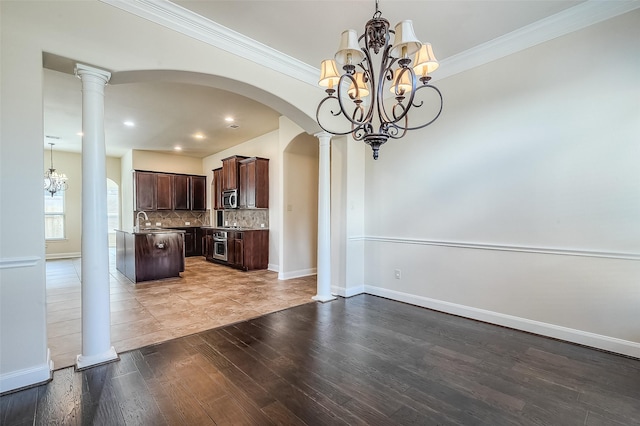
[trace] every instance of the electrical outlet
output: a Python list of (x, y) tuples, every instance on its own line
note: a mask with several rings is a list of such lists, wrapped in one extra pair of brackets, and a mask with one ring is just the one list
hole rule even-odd
[(265, 228), (265, 224), (263, 222), (261, 225), (261, 228)]
[(161, 222), (156, 222), (155, 225), (156, 226), (160, 227), (161, 226)]
[(190, 222), (186, 221), (185, 224), (185, 226), (189, 226), (190, 224)]
[(401, 279), (401, 270), (399, 269), (395, 269), (394, 271), (395, 279)]
[(146, 227), (150, 227), (151, 226), (151, 222), (146, 222), (145, 225)]

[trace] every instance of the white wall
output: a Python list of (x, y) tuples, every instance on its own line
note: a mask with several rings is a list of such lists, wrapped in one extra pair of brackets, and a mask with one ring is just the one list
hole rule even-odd
[[(82, 201), (81, 197), (82, 183), (82, 157), (80, 153), (63, 152), (54, 150), (53, 157), (53, 164), (57, 171), (66, 174), (68, 178), (68, 188), (65, 192), (65, 240), (50, 240), (46, 242), (46, 258), (53, 258), (80, 257), (81, 248), (82, 214)], [(121, 187), (120, 158), (106, 157), (106, 168), (107, 178), (112, 180)], [(44, 154), (44, 169), (46, 170), (50, 167), (51, 157), (49, 150), (45, 149)]]
[[(640, 324), (637, 320), (640, 303), (640, 183), (637, 160), (640, 156), (640, 57), (638, 50), (640, 11), (635, 11), (435, 83), (444, 93), (445, 107), (442, 117), (431, 126), (382, 147), (379, 161), (366, 162), (366, 290), (377, 294), (633, 355), (640, 356)], [(401, 280), (394, 279), (394, 269), (401, 269)]]
[[(42, 89), (42, 52), (48, 52), (107, 69), (117, 77), (118, 72), (133, 70), (178, 70), (201, 75), (210, 74), (241, 82), (245, 96), (251, 96), (250, 87), (263, 87), (260, 99), (264, 102), (274, 101), (276, 108), (296, 110), (299, 116), (313, 117), (319, 89), (213, 47), (97, 1), (72, 2), (60, 1), (1, 1), (0, 5), (1, 57), (0, 65), (1, 103), (0, 187), (2, 195), (0, 203), (0, 280), (0, 392), (35, 383), (50, 377), (46, 341), (43, 202), (42, 194), (43, 146)], [(132, 223), (125, 216), (132, 194), (126, 194), (127, 166), (133, 167), (133, 161), (122, 160), (123, 224)], [(234, 91), (234, 85), (225, 88)]]

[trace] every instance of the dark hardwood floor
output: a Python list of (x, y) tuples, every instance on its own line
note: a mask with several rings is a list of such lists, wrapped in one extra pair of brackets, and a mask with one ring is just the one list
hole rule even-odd
[(640, 425), (640, 361), (371, 296), (364, 295), (323, 304), (313, 303), (120, 354), (122, 360), (78, 373), (71, 368), (56, 371), (52, 383), (0, 397), (1, 425), (271, 425), (409, 425)]

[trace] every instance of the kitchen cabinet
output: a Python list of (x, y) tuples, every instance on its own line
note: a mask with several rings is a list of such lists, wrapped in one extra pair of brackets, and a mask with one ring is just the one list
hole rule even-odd
[(233, 267), (244, 270), (267, 269), (268, 265), (269, 249), (268, 230), (244, 230), (242, 231), (229, 231), (227, 239), (228, 249), (228, 264)]
[(177, 210), (195, 210), (202, 211), (206, 210), (206, 176), (174, 174), (144, 171), (134, 171), (134, 177), (135, 211)]
[(269, 160), (265, 158), (251, 157), (239, 161), (239, 208), (268, 208), (269, 196)]
[(213, 170), (213, 186), (214, 190), (213, 199), (213, 210), (223, 210), (222, 199), (222, 189), (223, 169), (219, 168)]
[(203, 254), (203, 249), (202, 245), (203, 237), (202, 229), (198, 227), (179, 227), (174, 229), (176, 229), (184, 231), (184, 247), (185, 257), (198, 256)]
[(211, 228), (207, 228), (202, 230), (202, 254), (207, 261), (213, 261), (214, 245), (214, 240), (213, 235), (215, 230)]
[(191, 178), (187, 175), (173, 175), (173, 210), (191, 210)]
[(133, 233), (116, 230), (116, 268), (133, 282), (137, 282), (161, 279), (180, 276), (180, 272), (184, 272), (184, 234), (181, 230), (168, 230), (137, 232)]
[(174, 208), (173, 204), (174, 186), (173, 176), (169, 174), (165, 174), (157, 173), (156, 176), (156, 210), (173, 210)]
[(206, 210), (206, 176), (197, 176), (193, 175), (195, 176), (190, 176), (191, 182), (191, 210), (202, 211)]
[(135, 186), (134, 191), (136, 197), (135, 208), (137, 212), (143, 210), (145, 211), (156, 210), (156, 173), (148, 172), (142, 172), (136, 171), (134, 181)]
[(223, 165), (222, 168), (222, 191), (238, 189), (239, 183), (239, 179), (238, 174), (239, 170), (239, 162), (248, 157), (238, 156), (237, 155), (226, 158), (222, 160)]

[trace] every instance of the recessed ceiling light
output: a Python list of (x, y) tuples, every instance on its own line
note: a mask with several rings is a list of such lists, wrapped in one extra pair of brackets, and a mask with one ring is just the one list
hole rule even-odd
[(182, 151), (182, 147), (178, 146), (175, 146), (174, 149), (176, 151)]
[(234, 118), (229, 116), (227, 116), (226, 118), (225, 116), (225, 121), (228, 122), (233, 122), (234, 120)]
[(126, 126), (130, 127), (134, 127), (135, 125), (136, 124), (132, 121), (125, 121), (122, 123)]
[(199, 139), (203, 139), (206, 137), (203, 134), (199, 133), (197, 134), (196, 135), (195, 133), (194, 138)]
[(83, 132), (77, 132), (76, 135), (79, 136), (83, 136), (84, 135)]

